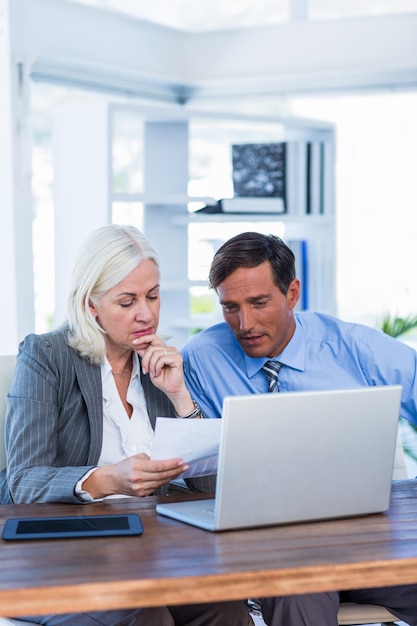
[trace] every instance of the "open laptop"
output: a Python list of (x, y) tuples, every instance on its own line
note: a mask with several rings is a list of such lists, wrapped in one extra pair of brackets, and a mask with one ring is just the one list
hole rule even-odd
[(386, 511), (389, 507), (401, 395), (401, 385), (341, 390), (279, 393), (229, 397), (224, 398), (220, 443), (216, 493), (214, 499), (157, 504), (157, 513), (212, 531), (245, 528), (361, 515)]

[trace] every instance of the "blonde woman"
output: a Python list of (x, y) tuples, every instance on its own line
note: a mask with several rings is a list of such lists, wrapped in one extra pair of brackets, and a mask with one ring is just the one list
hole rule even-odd
[[(108, 225), (94, 232), (81, 249), (74, 265), (68, 300), (68, 323), (60, 329), (41, 335), (28, 335), (20, 346), (15, 374), (7, 400), (6, 441), (8, 457), (7, 480), (10, 499), (16, 503), (39, 502), (91, 502), (113, 496), (143, 496), (166, 492), (170, 481), (180, 476), (187, 466), (178, 458), (156, 461), (150, 459), (156, 415), (178, 418), (202, 418), (201, 412), (184, 383), (182, 357), (177, 349), (164, 343), (157, 333), (160, 307), (160, 276), (156, 253), (142, 233), (132, 226)], [(61, 625), (151, 626), (248, 625), (248, 611), (243, 601), (227, 603), (100, 612), (78, 615), (32, 617), (33, 622), (50, 626)], [(197, 490), (212, 490), (211, 479), (196, 479), (188, 485)]]

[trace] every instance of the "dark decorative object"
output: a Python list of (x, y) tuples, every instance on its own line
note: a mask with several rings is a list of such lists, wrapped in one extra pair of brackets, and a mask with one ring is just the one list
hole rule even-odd
[(233, 182), (235, 196), (242, 197), (270, 197), (285, 198), (285, 165), (286, 147), (285, 143), (271, 143), (269, 144), (236, 144), (232, 146)]

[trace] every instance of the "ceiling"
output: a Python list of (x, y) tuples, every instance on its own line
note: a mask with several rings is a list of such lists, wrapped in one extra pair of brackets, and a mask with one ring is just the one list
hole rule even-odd
[(198, 32), (236, 28), (246, 28), (287, 23), (292, 20), (308, 19), (313, 20), (344, 19), (344, 18), (417, 12), (417, 0), (340, 0), (336, 2), (332, 0), (151, 0), (81, 0), (70, 0), (78, 3), (126, 14), (155, 23), (191, 32)]

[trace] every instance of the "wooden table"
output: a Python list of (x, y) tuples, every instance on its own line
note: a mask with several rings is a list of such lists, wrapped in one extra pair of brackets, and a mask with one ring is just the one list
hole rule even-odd
[(393, 485), (392, 502), (388, 513), (344, 520), (320, 522), (247, 530), (212, 533), (156, 515), (155, 503), (167, 498), (124, 499), (84, 505), (43, 504), (0, 506), (0, 531), (7, 517), (31, 517), (139, 512), (144, 526), (144, 535), (133, 537), (0, 542), (0, 615), (22, 616), (31, 614), (68, 612), (106, 609), (136, 606), (140, 607), (321, 591), (417, 582), (417, 481), (405, 481)]

